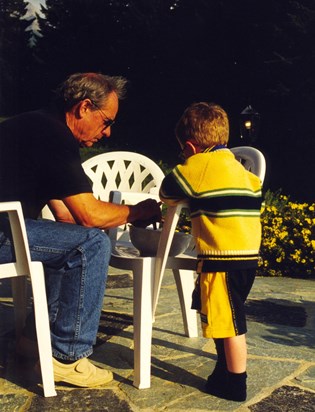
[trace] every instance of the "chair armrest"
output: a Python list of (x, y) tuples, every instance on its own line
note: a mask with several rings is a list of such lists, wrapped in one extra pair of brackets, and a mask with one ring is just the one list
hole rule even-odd
[(125, 192), (114, 190), (116, 191), (111, 191), (109, 197), (111, 202), (119, 204), (123, 203), (129, 205), (133, 205), (147, 199), (154, 199), (158, 201), (160, 200), (158, 194), (153, 193), (133, 192)]
[(11, 201), (7, 202), (0, 202), (0, 212), (18, 211), (18, 210), (22, 211), (20, 202), (18, 201)]
[(31, 262), (28, 242), (23, 213), (20, 201), (13, 201), (11, 202), (0, 202), (0, 212), (7, 212), (9, 217), (10, 226), (13, 239), (14, 248), (15, 252), (18, 271), (28, 273), (30, 273), (30, 262)]
[(159, 242), (155, 263), (155, 269), (153, 291), (153, 313), (155, 313), (158, 298), (162, 280), (169, 254), (170, 249), (174, 235), (177, 224), (179, 219), (182, 208), (188, 207), (188, 203), (184, 202), (174, 206), (168, 206)]

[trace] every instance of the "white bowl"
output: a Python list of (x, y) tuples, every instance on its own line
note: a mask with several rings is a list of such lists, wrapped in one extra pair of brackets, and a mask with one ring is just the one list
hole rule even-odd
[[(144, 228), (136, 227), (130, 224), (130, 238), (132, 243), (140, 252), (140, 256), (156, 256), (159, 241), (161, 233), (161, 229), (156, 230), (149, 228)], [(170, 249), (169, 256), (175, 256), (185, 252), (189, 245), (192, 239), (192, 235), (181, 232), (175, 232)]]

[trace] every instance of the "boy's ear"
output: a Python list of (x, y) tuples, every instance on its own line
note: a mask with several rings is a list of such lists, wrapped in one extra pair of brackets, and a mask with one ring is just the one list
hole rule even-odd
[(185, 154), (186, 152), (187, 156), (191, 156), (202, 151), (202, 150), (201, 146), (197, 143), (191, 140), (187, 140), (185, 144)]
[(187, 157), (189, 157), (197, 153), (197, 149), (193, 142), (192, 143), (189, 139), (187, 142), (186, 140), (185, 147), (185, 152), (187, 155)]

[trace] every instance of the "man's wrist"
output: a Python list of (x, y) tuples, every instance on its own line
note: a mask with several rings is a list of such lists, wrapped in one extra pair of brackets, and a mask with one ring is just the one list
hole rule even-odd
[(138, 216), (137, 208), (136, 205), (132, 205), (128, 206), (129, 209), (129, 213), (127, 219), (127, 223), (131, 223), (136, 220), (137, 220)]

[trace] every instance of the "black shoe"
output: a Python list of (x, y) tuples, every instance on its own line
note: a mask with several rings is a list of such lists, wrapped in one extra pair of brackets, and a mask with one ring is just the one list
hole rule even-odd
[(247, 376), (246, 372), (240, 374), (236, 374), (228, 372), (222, 375), (212, 373), (208, 378), (205, 386), (205, 390), (207, 393), (216, 397), (228, 400), (241, 402), (246, 400), (247, 396), (246, 380)]
[(234, 373), (228, 372), (229, 389), (230, 393), (230, 400), (237, 401), (241, 402), (246, 400), (247, 396), (247, 387), (246, 382), (247, 376), (246, 372), (240, 373)]
[(224, 397), (226, 388), (228, 385), (228, 373), (225, 367), (226, 366), (221, 364), (218, 361), (211, 375), (208, 376), (207, 381), (205, 387), (205, 391), (210, 394), (217, 397)]

